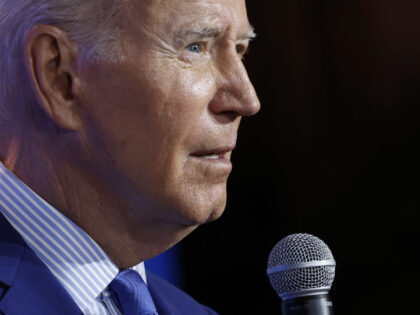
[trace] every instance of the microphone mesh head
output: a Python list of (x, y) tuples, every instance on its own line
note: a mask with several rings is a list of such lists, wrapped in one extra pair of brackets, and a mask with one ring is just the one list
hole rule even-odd
[[(286, 237), (279, 241), (272, 250), (269, 256), (268, 263), (268, 273), (271, 284), (279, 296), (283, 298), (289, 295), (299, 296), (300, 291), (302, 293), (319, 289), (326, 291), (330, 290), (335, 274), (335, 264), (333, 256), (327, 245), (321, 239), (309, 234), (294, 234)], [(324, 266), (322, 262), (325, 262)], [(311, 264), (316, 266), (310, 266)]]

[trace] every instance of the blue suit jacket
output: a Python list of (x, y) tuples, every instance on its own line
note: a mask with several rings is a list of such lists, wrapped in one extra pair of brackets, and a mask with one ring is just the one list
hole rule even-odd
[[(73, 315), (82, 313), (71, 297), (45, 265), (27, 245), (21, 237), (0, 213), (0, 314), (11, 315)], [(160, 315), (207, 315), (216, 313), (210, 309), (200, 304), (183, 292), (162, 279), (147, 272), (148, 286), (158, 311)]]

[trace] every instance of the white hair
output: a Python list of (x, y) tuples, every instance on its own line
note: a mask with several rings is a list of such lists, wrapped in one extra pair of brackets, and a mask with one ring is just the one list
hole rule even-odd
[(23, 56), (25, 36), (32, 27), (37, 24), (47, 24), (56, 26), (67, 32), (78, 48), (79, 56), (86, 60), (94, 61), (105, 60), (113, 62), (123, 59), (123, 50), (120, 39), (123, 23), (128, 20), (129, 9), (128, 4), (132, 0), (0, 0), (0, 124), (10, 119), (11, 110), (16, 111), (16, 106), (22, 107), (29, 102), (34, 102), (34, 95), (24, 95), (30, 93), (30, 87), (25, 73)]

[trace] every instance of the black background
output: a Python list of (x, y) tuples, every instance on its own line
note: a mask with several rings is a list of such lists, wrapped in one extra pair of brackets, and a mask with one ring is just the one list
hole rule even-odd
[(280, 314), (280, 300), (271, 288), (265, 273), (268, 254), (277, 241), (290, 233), (303, 232), (317, 235), (329, 245), (337, 262), (336, 278), (331, 293), (336, 314), (417, 314), (416, 300), (420, 283), (418, 246), (420, 154), (418, 148), (420, 141), (420, 2), (416, 0), (291, 0), (253, 0), (247, 2), (249, 18), (258, 35), (245, 61), (248, 71), (261, 100), (262, 109), (257, 116), (243, 120), (239, 133), (238, 146), (233, 155), (234, 170), (229, 180), (227, 211), (218, 221), (201, 227), (185, 240), (182, 246), (186, 291), (221, 314)]

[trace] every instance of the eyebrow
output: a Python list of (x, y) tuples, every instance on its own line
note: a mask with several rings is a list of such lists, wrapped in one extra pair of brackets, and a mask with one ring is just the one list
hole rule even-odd
[[(197, 41), (205, 39), (217, 37), (225, 32), (225, 28), (217, 27), (203, 27), (197, 26), (191, 28), (187, 30), (183, 30), (177, 33), (175, 37), (175, 42), (179, 44), (180, 43), (182, 44), (189, 41)], [(251, 24), (247, 31), (238, 37), (238, 40), (250, 40), (250, 41), (256, 37), (256, 34), (253, 26)]]
[(255, 32), (255, 28), (251, 25), (249, 25), (249, 27), (246, 33), (239, 37), (240, 40), (253, 40), (257, 36)]

